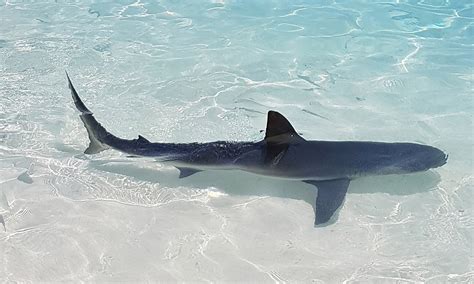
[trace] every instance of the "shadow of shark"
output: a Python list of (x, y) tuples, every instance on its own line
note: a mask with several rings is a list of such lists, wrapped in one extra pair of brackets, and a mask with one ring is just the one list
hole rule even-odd
[(204, 143), (154, 143), (139, 135), (137, 139), (128, 140), (117, 137), (110, 133), (94, 118), (93, 114), (84, 104), (77, 93), (69, 77), (66, 73), (73, 100), (77, 109), (81, 112), (80, 117), (88, 133), (90, 143), (84, 154), (95, 154), (108, 149), (114, 149), (132, 156), (143, 157), (152, 157), (163, 163), (169, 163), (180, 170), (180, 179), (205, 170), (240, 170), (259, 175), (289, 180), (299, 180), (317, 187), (318, 191), (315, 204), (315, 226), (327, 225), (336, 211), (341, 207), (351, 180), (361, 177), (421, 172), (444, 165), (447, 160), (447, 155), (436, 147), (412, 143), (395, 143), (352, 141), (309, 141), (302, 138), (284, 116), (274, 111), (268, 111), (267, 125), (264, 140), (255, 142), (238, 142), (220, 141)]

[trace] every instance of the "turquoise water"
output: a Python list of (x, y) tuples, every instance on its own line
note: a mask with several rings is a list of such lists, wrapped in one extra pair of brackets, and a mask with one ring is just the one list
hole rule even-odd
[[(473, 80), (474, 6), (471, 1), (258, 1), (83, 1), (50, 3), (46, 1), (0, 1), (0, 222), (0, 280), (5, 281), (148, 281), (371, 282), (471, 282), (474, 276), (472, 263), (473, 203)], [(448, 163), (441, 168), (421, 174), (358, 179), (352, 183), (336, 223), (328, 227), (313, 228), (313, 187), (299, 182), (277, 180), (235, 172), (205, 172), (179, 181), (176, 169), (150, 160), (136, 160), (111, 150), (91, 157), (82, 154), (87, 145), (87, 135), (72, 104), (64, 71), (68, 71), (77, 89), (96, 116), (112, 133), (125, 138), (135, 138), (140, 134), (152, 141), (181, 142), (224, 140), (257, 140), (263, 138), (267, 111), (273, 109), (283, 113), (306, 139), (399, 141), (418, 142), (435, 146), (449, 153)]]

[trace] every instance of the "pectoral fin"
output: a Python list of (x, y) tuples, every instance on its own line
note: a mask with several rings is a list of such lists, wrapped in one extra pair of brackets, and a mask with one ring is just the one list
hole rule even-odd
[(336, 211), (342, 204), (344, 200), (350, 181), (349, 179), (338, 179), (336, 180), (319, 181), (309, 180), (303, 182), (305, 182), (314, 185), (318, 188), (318, 192), (315, 204), (315, 225), (323, 224), (329, 221)]
[(184, 178), (192, 175), (196, 173), (201, 172), (201, 170), (194, 169), (192, 168), (178, 167), (176, 168), (180, 171), (179, 178)]

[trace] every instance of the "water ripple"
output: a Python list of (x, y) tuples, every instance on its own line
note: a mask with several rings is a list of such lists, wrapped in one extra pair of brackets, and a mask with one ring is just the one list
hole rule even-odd
[[(473, 276), (468, 263), (473, 224), (472, 197), (472, 84), (473, 4), (466, 1), (295, 1), (254, 2), (217, 0), (204, 2), (135, 0), (49, 3), (0, 0), (0, 211), (0, 248), (4, 261), (3, 274), (6, 280), (44, 282), (83, 280), (93, 282), (128, 281), (184, 281), (365, 282), (468, 282)], [(442, 148), (451, 155), (448, 164), (439, 170), (439, 184), (433, 184), (421, 175), (382, 179), (378, 184), (354, 182), (337, 222), (329, 228), (314, 230), (312, 206), (299, 195), (314, 193), (302, 184), (222, 172), (178, 180), (176, 169), (147, 160), (130, 159), (111, 151), (91, 157), (82, 154), (88, 137), (73, 107), (64, 76), (66, 68), (81, 95), (104, 126), (121, 137), (134, 138), (141, 134), (153, 141), (174, 142), (262, 139), (267, 110), (274, 109), (284, 113), (307, 139), (350, 140), (417, 141)], [(429, 188), (421, 192), (413, 189), (421, 184)], [(392, 188), (390, 195), (377, 189)]]

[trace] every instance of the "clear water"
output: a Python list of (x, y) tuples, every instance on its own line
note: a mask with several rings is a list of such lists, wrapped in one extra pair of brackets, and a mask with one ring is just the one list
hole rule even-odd
[[(0, 224), (0, 280), (5, 281), (150, 281), (367, 282), (473, 282), (473, 86), (474, 4), (469, 0), (343, 1), (126, 1), (0, 1), (0, 212), (5, 231)], [(112, 133), (131, 139), (140, 134), (151, 140), (179, 142), (226, 140), (261, 140), (268, 109), (282, 111), (306, 139), (403, 141), (427, 143), (449, 152), (448, 164), (433, 171), (414, 175), (365, 178), (353, 182), (335, 225), (314, 229), (312, 207), (315, 191), (311, 186), (295, 181), (282, 181), (235, 172), (206, 172), (179, 181), (176, 169), (147, 160), (132, 160), (112, 150), (92, 157), (82, 154), (87, 144), (87, 135), (72, 104), (63, 71), (68, 70), (78, 90), (98, 118)]]

